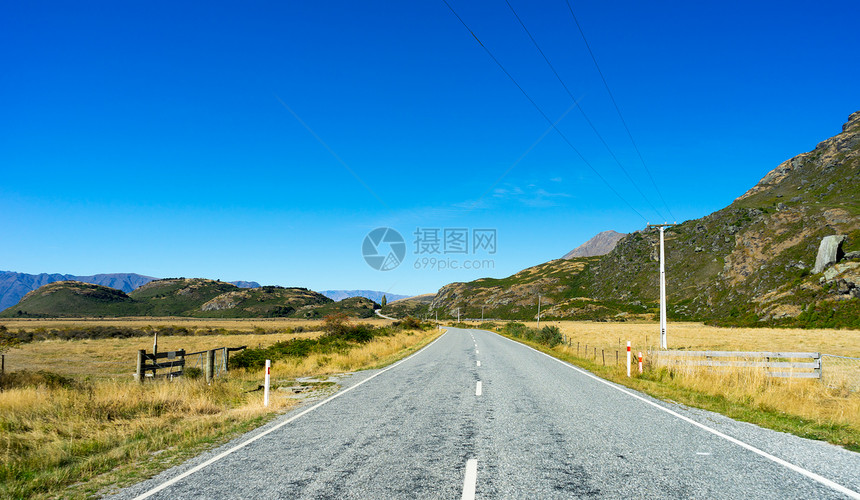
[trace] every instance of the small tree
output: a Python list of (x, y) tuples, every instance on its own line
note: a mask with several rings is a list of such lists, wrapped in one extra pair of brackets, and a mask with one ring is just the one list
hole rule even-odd
[(7, 327), (4, 325), (0, 325), (0, 354), (4, 353), (8, 350), (17, 346), (20, 342), (18, 338), (8, 333)]
[(384, 294), (381, 300), (380, 305), (383, 307), (385, 307), (387, 303), (387, 298)]

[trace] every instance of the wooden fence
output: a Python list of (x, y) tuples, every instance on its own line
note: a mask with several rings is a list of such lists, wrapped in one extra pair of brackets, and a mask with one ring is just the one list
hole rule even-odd
[[(752, 352), (730, 351), (656, 351), (658, 365), (665, 366), (696, 366), (718, 368), (765, 368), (767, 376), (776, 377), (801, 378), (821, 378), (821, 354), (812, 352)], [(805, 359), (811, 361), (796, 361)]]
[[(224, 347), (200, 352), (187, 353), (183, 350), (154, 353), (148, 353), (144, 350), (138, 350), (135, 378), (142, 383), (147, 377), (154, 378), (166, 378), (170, 379), (181, 376), (185, 373), (189, 358), (199, 357), (201, 368), (206, 381), (211, 381), (220, 373), (227, 372), (229, 368), (229, 353), (244, 350), (246, 346), (232, 348)], [(167, 370), (167, 373), (158, 373), (158, 370)], [(220, 362), (216, 364), (216, 359), (220, 357)]]

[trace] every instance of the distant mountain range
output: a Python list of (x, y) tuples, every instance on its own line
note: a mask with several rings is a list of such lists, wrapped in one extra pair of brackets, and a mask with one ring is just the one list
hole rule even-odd
[(381, 303), (382, 296), (385, 296), (388, 302), (411, 297), (407, 295), (402, 295), (385, 292), (368, 290), (324, 290), (319, 293), (335, 301), (339, 301), (346, 298), (357, 297), (365, 297), (377, 303)]
[(561, 258), (566, 259), (571, 259), (577, 257), (589, 257), (606, 255), (612, 251), (620, 240), (627, 234), (619, 233), (613, 230), (610, 230), (599, 233)]
[[(128, 293), (156, 279), (154, 277), (130, 273), (99, 274), (88, 276), (52, 273), (30, 274), (7, 271), (0, 271), (0, 312), (16, 304), (28, 293), (50, 283), (61, 281), (75, 281), (93, 284), (116, 289)], [(251, 281), (236, 281), (231, 283), (240, 288), (254, 288), (261, 287), (259, 283)]]

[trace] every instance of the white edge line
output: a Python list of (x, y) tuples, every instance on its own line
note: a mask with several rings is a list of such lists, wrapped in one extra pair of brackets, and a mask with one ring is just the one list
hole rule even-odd
[(462, 500), (474, 500), (476, 491), (477, 471), (477, 459), (467, 459), (464, 481), (463, 486)]
[(631, 392), (624, 388), (601, 378), (571, 364), (526, 345), (496, 334), (502, 338), (520, 346), (530, 349), (601, 383), (619, 391), (706, 431), (763, 457), (829, 487), (854, 499), (860, 500), (860, 493), (843, 486), (822, 476), (793, 464), (719, 431), (680, 414), (672, 410)]
[(476, 396), (481, 396), (482, 394), (482, 381), (477, 381), (476, 388)]
[(354, 385), (343, 390), (295, 415), (263, 432), (221, 453), (177, 476), (146, 492), (134, 498), (134, 500), (142, 500), (161, 491), (166, 488), (195, 473), (229, 455), (245, 447), (259, 439), (281, 428), (299, 418), (345, 394), (380, 375), (394, 368), (435, 343), (447, 334), (447, 329), (443, 334), (411, 355), (389, 366)]

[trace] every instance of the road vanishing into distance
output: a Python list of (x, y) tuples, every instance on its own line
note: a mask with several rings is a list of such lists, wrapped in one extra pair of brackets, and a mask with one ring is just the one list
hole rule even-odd
[(355, 373), (334, 396), (313, 405), (309, 403), (232, 442), (119, 493), (116, 499), (230, 498), (278, 499), (491, 498), (860, 498), (860, 455), (829, 444), (767, 430), (712, 413), (660, 401), (598, 378), (585, 371), (488, 331), (452, 329), (414, 355), (385, 369)]

